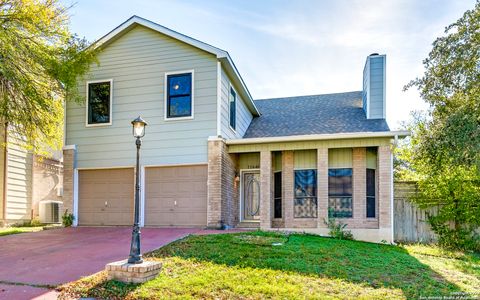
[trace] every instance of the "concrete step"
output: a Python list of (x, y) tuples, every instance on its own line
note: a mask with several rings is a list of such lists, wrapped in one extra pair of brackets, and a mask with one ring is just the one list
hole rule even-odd
[(238, 228), (260, 228), (260, 223), (258, 222), (241, 222), (235, 227)]

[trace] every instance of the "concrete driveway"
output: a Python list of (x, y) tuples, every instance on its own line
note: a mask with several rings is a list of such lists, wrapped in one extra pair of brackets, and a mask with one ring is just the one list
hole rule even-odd
[[(48, 285), (52, 286), (76, 280), (83, 276), (89, 275), (104, 269), (106, 263), (128, 258), (131, 233), (131, 227), (104, 227), (100, 228), (84, 227), (74, 228), (56, 229), (33, 233), (25, 233), (0, 237), (0, 299), (43, 299), (55, 299), (55, 293), (47, 288), (43, 288), (40, 286)], [(183, 229), (143, 228), (142, 233), (142, 252), (147, 252), (153, 250), (189, 234), (200, 233), (203, 229)]]

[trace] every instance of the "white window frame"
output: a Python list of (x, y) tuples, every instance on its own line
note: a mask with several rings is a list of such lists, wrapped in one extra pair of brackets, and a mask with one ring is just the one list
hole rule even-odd
[[(164, 79), (164, 121), (171, 121), (190, 120), (194, 119), (194, 69), (189, 70), (175, 71), (169, 72), (165, 72)], [(179, 117), (168, 117), (167, 111), (168, 105), (168, 76), (171, 75), (183, 74), (187, 74), (188, 73), (192, 74), (191, 75), (191, 116)]]
[[(85, 121), (86, 127), (95, 127), (110, 126), (112, 125), (113, 117), (113, 79), (108, 79), (95, 80), (87, 81), (86, 84), (86, 98), (85, 113), (86, 111), (85, 117)], [(103, 82), (109, 82), (110, 84), (110, 88), (109, 117), (109, 122), (107, 123), (99, 123), (89, 124), (88, 122), (89, 100), (89, 85), (93, 83), (101, 83)]]

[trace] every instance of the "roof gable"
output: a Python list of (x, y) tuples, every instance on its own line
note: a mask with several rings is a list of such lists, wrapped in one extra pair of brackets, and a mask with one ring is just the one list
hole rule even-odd
[(127, 32), (135, 26), (140, 25), (158, 32), (175, 39), (212, 54), (215, 55), (225, 69), (232, 77), (232, 81), (240, 88), (240, 92), (245, 99), (247, 99), (246, 103), (248, 108), (254, 116), (259, 116), (260, 114), (246, 85), (227, 51), (221, 49), (183, 34), (151, 21), (134, 15), (105, 35), (96, 41), (93, 45), (96, 48), (101, 47), (105, 47), (110, 43), (117, 39)]

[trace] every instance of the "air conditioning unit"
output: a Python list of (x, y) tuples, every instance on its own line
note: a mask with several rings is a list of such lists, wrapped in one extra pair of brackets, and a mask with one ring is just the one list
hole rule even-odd
[(62, 210), (63, 206), (63, 202), (61, 201), (48, 200), (44, 200), (39, 202), (39, 212), (40, 222), (45, 223), (61, 223), (61, 217), (60, 213)]

